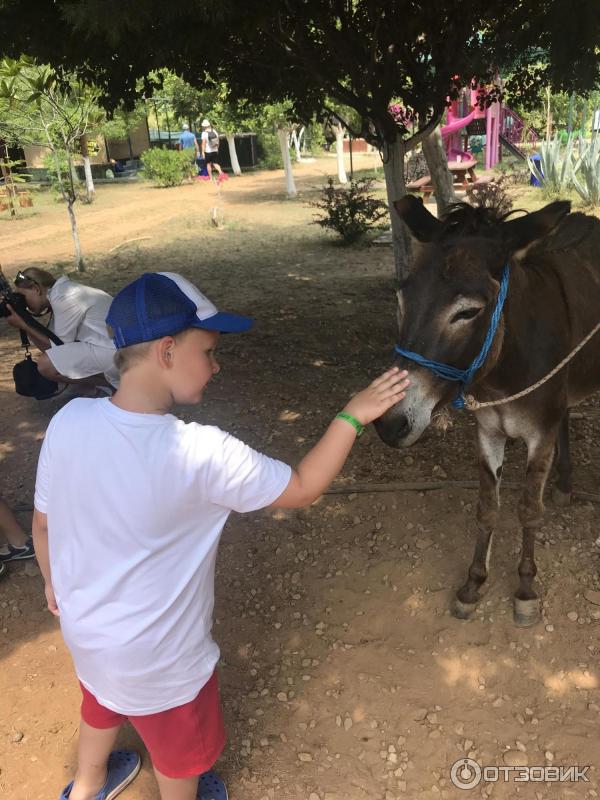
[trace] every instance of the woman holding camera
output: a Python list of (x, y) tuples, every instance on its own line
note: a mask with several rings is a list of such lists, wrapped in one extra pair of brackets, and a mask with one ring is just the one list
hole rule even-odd
[(108, 383), (110, 390), (118, 385), (118, 372), (114, 363), (115, 348), (107, 329), (105, 320), (113, 298), (104, 291), (77, 283), (64, 276), (56, 278), (48, 271), (33, 266), (17, 273), (14, 280), (16, 291), (24, 296), (29, 310), (35, 316), (50, 312), (51, 318), (48, 327), (64, 344), (55, 345), (47, 336), (33, 328), (8, 305), (11, 312), (6, 321), (14, 327), (24, 331), (31, 342), (44, 352), (37, 362), (39, 373), (50, 380), (60, 383), (79, 384), (90, 389)]

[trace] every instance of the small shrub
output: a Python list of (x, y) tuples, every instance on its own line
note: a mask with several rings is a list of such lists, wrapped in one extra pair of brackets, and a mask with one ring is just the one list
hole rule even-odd
[(503, 216), (509, 213), (512, 209), (513, 203), (507, 191), (508, 178), (504, 175), (502, 175), (487, 183), (476, 184), (468, 188), (466, 192), (469, 202), (474, 206), (493, 210), (497, 216)]
[(155, 186), (164, 188), (180, 185), (184, 179), (191, 177), (196, 174), (197, 170), (195, 163), (191, 161), (191, 151), (184, 150), (180, 151), (158, 148), (151, 148), (141, 155), (143, 166), (142, 174), (144, 178), (151, 181)]
[(309, 205), (318, 209), (323, 216), (315, 218), (313, 223), (335, 232), (340, 235), (346, 244), (352, 244), (361, 239), (371, 227), (384, 228), (385, 224), (377, 224), (382, 218), (387, 216), (388, 209), (385, 203), (368, 194), (374, 181), (370, 178), (361, 178), (350, 182), (349, 188), (335, 188), (333, 178), (329, 178), (326, 186), (322, 189), (320, 198)]
[[(305, 148), (306, 152), (313, 156), (317, 156), (326, 149), (326, 140), (323, 125), (317, 122), (313, 122), (306, 128), (305, 135)], [(302, 152), (304, 156), (306, 153)]]
[(257, 136), (257, 143), (258, 167), (267, 170), (283, 169), (283, 162), (278, 138), (276, 134), (272, 133), (261, 132)]

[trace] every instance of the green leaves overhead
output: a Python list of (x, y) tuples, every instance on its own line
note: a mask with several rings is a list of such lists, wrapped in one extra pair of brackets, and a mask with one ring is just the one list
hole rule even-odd
[[(102, 89), (104, 103), (116, 108), (122, 101), (132, 107), (142, 79), (142, 91), (152, 92), (150, 72), (166, 67), (202, 93), (212, 83), (229, 87), (227, 104), (292, 102), (296, 117), (306, 120), (325, 109), (330, 98), (357, 116), (359, 132), (377, 145), (408, 137), (440, 117), (448, 98), (473, 79), (489, 83), (497, 72), (511, 71), (511, 94), (522, 97), (536, 93), (541, 79), (563, 91), (586, 91), (599, 82), (600, 15), (595, 1), (581, 0), (575, 11), (571, 0), (469, 0), (376, 0), (245, 0), (242, 8), (231, 0), (193, 0), (177, 5), (151, 0), (37, 0), (34, 25), (24, 0), (4, 0), (0, 5), (0, 29), (8, 32), (2, 47), (12, 58), (26, 51), (66, 72), (75, 69), (82, 79), (94, 82)], [(416, 126), (400, 124), (387, 110), (392, 101), (405, 107)]]

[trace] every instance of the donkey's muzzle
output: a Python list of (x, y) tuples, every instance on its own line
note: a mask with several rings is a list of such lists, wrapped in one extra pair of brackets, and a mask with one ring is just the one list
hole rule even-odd
[(408, 417), (404, 414), (397, 414), (392, 417), (386, 417), (385, 415), (374, 421), (374, 425), (377, 432), (382, 441), (392, 448), (399, 448), (405, 446), (405, 441), (411, 432), (411, 425)]

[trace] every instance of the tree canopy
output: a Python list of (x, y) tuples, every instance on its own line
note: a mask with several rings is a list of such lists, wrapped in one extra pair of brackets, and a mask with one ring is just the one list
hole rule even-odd
[(448, 96), (475, 78), (487, 83), (499, 69), (511, 69), (511, 95), (534, 96), (540, 84), (550, 84), (557, 90), (586, 92), (599, 82), (600, 15), (593, 0), (582, 0), (575, 11), (568, 0), (523, 0), (515, 5), (498, 0), (431, 0), (426, 5), (417, 0), (280, 0), (266, 5), (263, 0), (245, 0), (243, 14), (228, 0), (216, 4), (203, 0), (191, 0), (183, 6), (166, 6), (157, 0), (36, 0), (33, 6), (21, 0), (0, 0), (0, 25), (7, 34), (4, 38), (5, 55), (29, 54), (65, 70), (77, 70), (104, 90), (107, 103), (134, 99), (137, 81), (163, 66), (173, 70), (195, 88), (203, 88), (207, 76), (227, 83), (232, 99), (246, 98), (257, 103), (291, 100), (298, 115), (306, 120), (327, 107), (327, 97), (354, 110), (360, 118), (360, 133), (379, 145), (414, 133), (387, 112), (390, 102), (398, 101), (413, 113), (419, 129), (441, 116)]
[[(475, 83), (493, 85), (498, 72), (511, 71), (510, 92), (524, 100), (537, 96), (540, 85), (551, 85), (555, 90), (587, 92), (600, 82), (600, 20), (596, 0), (581, 0), (576, 6), (569, 0), (427, 0), (272, 0), (245, 0), (241, 12), (233, 0), (190, 0), (185, 4), (166, 5), (158, 0), (33, 0), (0, 0), (0, 26), (6, 55), (19, 55), (22, 51), (66, 71), (74, 70), (103, 89), (106, 103), (134, 102), (138, 78), (145, 81), (152, 70), (167, 67), (196, 88), (203, 89), (207, 78), (228, 87), (230, 102), (291, 103), (296, 116), (307, 121), (315, 114), (327, 113), (329, 99), (352, 110), (360, 122), (357, 132), (382, 150), (389, 202), (404, 195), (404, 154), (438, 125), (449, 97), (455, 99), (461, 87)], [(391, 213), (398, 275), (410, 261), (409, 247), (398, 216)], [(492, 87), (484, 102), (492, 102), (499, 89)], [(404, 109), (406, 113), (389, 112), (392, 103)]]

